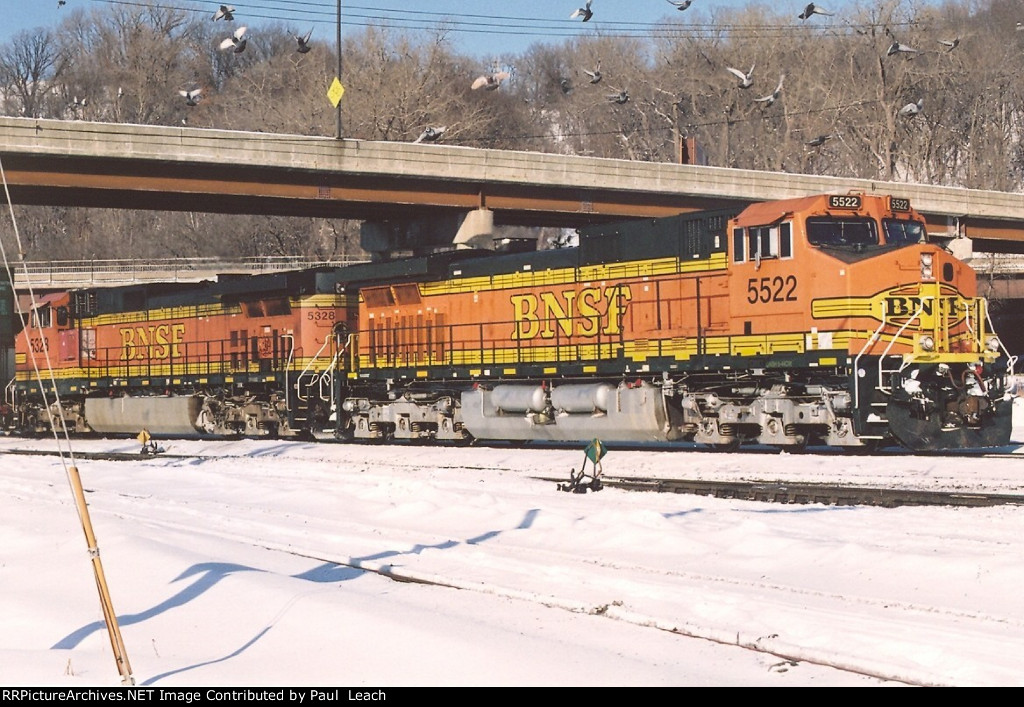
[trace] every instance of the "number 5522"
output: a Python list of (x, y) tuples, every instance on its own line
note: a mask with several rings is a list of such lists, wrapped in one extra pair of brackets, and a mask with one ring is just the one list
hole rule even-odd
[(748, 279), (747, 292), (747, 300), (750, 304), (789, 301), (796, 301), (797, 278), (793, 275), (753, 278)]

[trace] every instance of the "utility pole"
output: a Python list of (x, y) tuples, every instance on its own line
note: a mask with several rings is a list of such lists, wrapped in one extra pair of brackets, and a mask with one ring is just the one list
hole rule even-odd
[(678, 105), (678, 101), (672, 102), (673, 122), (673, 126), (674, 148), (676, 161), (680, 164), (684, 164), (684, 146), (682, 141), (682, 137), (679, 125)]
[[(337, 60), (337, 79), (340, 81), (342, 70), (342, 26), (341, 22), (342, 14), (342, 0), (337, 0), (336, 44)], [(337, 125), (336, 138), (340, 140), (343, 136), (341, 104), (340, 97), (336, 107), (337, 113)]]

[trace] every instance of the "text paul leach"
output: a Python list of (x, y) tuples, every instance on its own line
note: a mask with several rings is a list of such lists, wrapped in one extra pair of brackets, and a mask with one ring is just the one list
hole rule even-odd
[(207, 702), (282, 702), (304, 704), (349, 701), (383, 702), (387, 699), (384, 690), (362, 690), (339, 688), (322, 689), (310, 688), (269, 690), (263, 689), (174, 689), (152, 688), (70, 689), (0, 689), (0, 702), (63, 701), (81, 702), (100, 701), (181, 703), (192, 704)]

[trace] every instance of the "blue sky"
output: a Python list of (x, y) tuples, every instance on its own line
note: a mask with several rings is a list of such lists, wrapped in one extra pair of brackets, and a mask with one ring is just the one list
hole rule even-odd
[[(645, 34), (667, 18), (691, 22), (707, 21), (712, 9), (757, 4), (746, 0), (694, 0), (690, 9), (679, 12), (666, 0), (592, 0), (593, 19), (586, 23), (568, 18), (586, 0), (526, 0), (501, 3), (478, 0), (342, 0), (343, 26), (349, 29), (386, 20), (392, 26), (408, 29), (430, 29), (449, 17), (455, 29), (452, 35), (453, 46), (460, 52), (484, 56), (523, 51), (536, 42), (560, 42), (574, 35), (593, 32)], [(255, 29), (262, 23), (282, 21), (302, 31), (313, 27), (315, 36), (332, 41), (335, 33), (336, 0), (235, 0), (236, 19)], [(15, 33), (40, 27), (55, 28), (66, 15), (78, 8), (90, 9), (120, 5), (135, 6), (148, 0), (69, 0), (60, 8), (57, 0), (0, 0), (0, 43), (6, 42)], [(196, 2), (188, 0), (153, 0), (159, 4), (193, 8), (212, 17), (220, 2)], [(806, 0), (781, 0), (773, 4), (791, 11), (795, 21)], [(839, 11), (852, 4), (852, 0), (827, 0), (820, 4), (830, 11)], [(831, 18), (815, 17), (813, 21), (828, 22)]]

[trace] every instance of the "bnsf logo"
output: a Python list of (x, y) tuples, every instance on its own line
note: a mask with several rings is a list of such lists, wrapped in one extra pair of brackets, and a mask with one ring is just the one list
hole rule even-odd
[(512, 334), (513, 340), (527, 340), (536, 338), (551, 339), (560, 331), (562, 336), (594, 337), (621, 333), (621, 318), (633, 296), (628, 285), (616, 285), (605, 288), (586, 288), (579, 290), (548, 291), (537, 294), (513, 295), (510, 299), (513, 309), (514, 328)]
[(177, 358), (181, 356), (181, 349), (180, 345), (183, 341), (185, 329), (185, 324), (163, 324), (144, 327), (136, 327), (120, 328), (121, 350), (120, 360), (157, 360), (172, 357)]
[[(933, 316), (935, 310), (936, 300), (932, 298), (908, 297), (889, 296), (884, 298), (885, 313), (888, 318), (912, 316), (916, 314), (929, 317)], [(962, 304), (965, 300), (956, 296), (949, 296), (944, 298), (945, 302), (944, 312), (946, 316), (956, 316), (963, 311)]]

